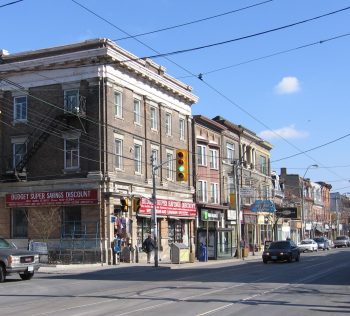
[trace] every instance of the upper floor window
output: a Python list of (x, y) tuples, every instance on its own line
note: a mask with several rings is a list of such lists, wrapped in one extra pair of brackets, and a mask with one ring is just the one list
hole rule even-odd
[(219, 185), (216, 183), (211, 183), (211, 198), (210, 202), (213, 203), (218, 204), (219, 202)]
[(206, 166), (207, 164), (206, 147), (205, 145), (197, 145), (197, 161), (198, 165)]
[(79, 168), (79, 138), (69, 138), (71, 139), (65, 139), (64, 142), (65, 164), (65, 169), (74, 169)]
[(135, 173), (141, 174), (142, 172), (142, 146), (138, 144), (134, 144), (134, 159), (135, 169)]
[(26, 121), (27, 119), (27, 98), (26, 96), (23, 96), (19, 97), (15, 97), (14, 100), (14, 121)]
[(65, 111), (69, 112), (78, 113), (80, 109), (79, 108), (79, 91), (78, 89), (74, 89), (72, 90), (65, 90), (64, 93), (64, 107)]
[(267, 174), (267, 160), (265, 156), (260, 156), (260, 172), (264, 174)]
[(197, 200), (200, 202), (208, 202), (208, 196), (207, 185), (207, 181), (201, 180), (199, 180), (197, 184)]
[(166, 168), (167, 166), (166, 173), (166, 178), (169, 180), (174, 180), (174, 158), (173, 154), (168, 152), (167, 155), (167, 161)]
[(123, 111), (122, 100), (122, 96), (121, 92), (117, 91), (115, 91), (114, 94), (114, 99), (115, 115), (120, 118), (123, 117)]
[(210, 149), (209, 151), (210, 155), (210, 168), (213, 169), (218, 169), (218, 163), (219, 159), (218, 154), (218, 150), (214, 149)]
[[(153, 161), (154, 166), (158, 166), (159, 164), (159, 153), (158, 149), (153, 148), (152, 151), (152, 156), (154, 160)], [(158, 177), (159, 173), (159, 169), (158, 167), (155, 171), (155, 173)]]
[(227, 143), (226, 146), (226, 159), (231, 162), (235, 161), (234, 160), (234, 144), (230, 143)]
[(22, 161), (27, 151), (27, 146), (25, 142), (20, 143), (18, 142), (12, 144), (13, 148), (13, 168), (15, 169), (18, 164)]
[(185, 120), (181, 118), (179, 120), (179, 126), (180, 140), (185, 140)]
[(121, 170), (123, 169), (123, 140), (121, 139), (115, 139), (115, 168)]
[(165, 122), (166, 135), (170, 136), (172, 133), (172, 115), (170, 113), (166, 113)]
[(137, 99), (134, 99), (134, 123), (139, 124), (141, 124), (141, 101)]
[(157, 109), (156, 107), (152, 107), (150, 108), (151, 124), (151, 129), (156, 130), (158, 130), (158, 120)]

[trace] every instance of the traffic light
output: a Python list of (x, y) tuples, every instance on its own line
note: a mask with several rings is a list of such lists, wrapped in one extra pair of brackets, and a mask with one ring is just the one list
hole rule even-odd
[(140, 210), (141, 202), (141, 198), (135, 198), (134, 196), (133, 201), (133, 210), (134, 212), (138, 212)]
[(176, 181), (187, 181), (188, 177), (188, 151), (185, 149), (177, 149), (176, 152)]
[(121, 207), (122, 212), (128, 212), (129, 201), (127, 197), (123, 198), (120, 199)]

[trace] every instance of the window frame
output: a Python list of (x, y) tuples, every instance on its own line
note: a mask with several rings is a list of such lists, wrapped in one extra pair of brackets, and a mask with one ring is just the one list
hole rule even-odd
[(185, 129), (185, 119), (181, 118), (179, 120), (179, 128), (180, 140), (185, 140), (185, 134), (186, 136)]
[[(123, 118), (123, 103), (122, 92), (118, 91), (119, 90), (114, 90), (114, 104), (115, 116), (119, 118)], [(118, 99), (120, 100), (117, 100)]]
[[(79, 99), (80, 93), (79, 89), (75, 88), (77, 89), (68, 89), (64, 90), (64, 111), (70, 113), (79, 113), (81, 109), (80, 108)], [(73, 92), (75, 92), (74, 97), (75, 95), (76, 101), (75, 107), (71, 106), (68, 106), (68, 97), (72, 97), (68, 94), (71, 92), (75, 91)], [(72, 95), (73, 97), (73, 94)]]
[(211, 169), (219, 170), (219, 151), (217, 149), (209, 148), (209, 156), (210, 160), (209, 164)]
[[(235, 149), (235, 147), (233, 143), (227, 142), (226, 145), (226, 158), (229, 162), (233, 163), (234, 159)], [(230, 154), (228, 153), (232, 153), (232, 155)]]
[(151, 106), (150, 109), (150, 114), (151, 128), (152, 130), (157, 131), (158, 129), (158, 118), (157, 107), (153, 106)]
[(165, 117), (165, 132), (167, 136), (171, 136), (172, 134), (172, 114), (168, 112), (166, 112)]
[(260, 172), (264, 174), (265, 176), (267, 173), (267, 158), (265, 156), (261, 155), (260, 156), (259, 160), (260, 166)]
[(204, 180), (198, 180), (197, 185), (198, 185), (197, 190), (197, 200), (200, 202), (207, 203), (208, 201), (208, 182)]
[[(27, 121), (28, 113), (28, 100), (27, 96), (15, 96), (13, 99), (13, 116), (14, 122), (23, 122)], [(19, 99), (23, 99), (26, 101), (24, 102), (18, 102)], [(17, 114), (20, 113), (20, 114), (18, 117)]]
[(123, 170), (123, 139), (117, 138), (115, 138), (115, 169), (119, 170)]
[[(64, 169), (67, 170), (72, 170), (79, 169), (80, 167), (80, 138), (78, 137), (67, 137), (65, 138), (64, 139)], [(76, 146), (77, 145), (75, 149), (67, 151), (67, 142), (76, 142)], [(73, 164), (74, 160), (74, 155), (76, 155), (77, 159), (76, 157), (77, 164), (75, 165)], [(71, 161), (71, 163), (69, 166), (66, 162)], [(67, 157), (68, 153), (70, 156), (70, 158), (68, 160)]]
[(197, 162), (199, 166), (207, 166), (207, 158), (206, 151), (207, 147), (206, 145), (198, 144), (197, 145)]
[(210, 183), (211, 202), (211, 203), (215, 204), (219, 204), (219, 184), (217, 183)]
[(136, 98), (134, 98), (133, 103), (134, 122), (134, 124), (141, 125), (141, 100)]
[[(142, 174), (142, 145), (140, 144), (134, 143), (134, 161), (135, 173), (138, 174)], [(136, 156), (139, 155), (139, 157)]]
[[(20, 163), (23, 159), (24, 157), (27, 153), (27, 142), (23, 141), (24, 142), (14, 142), (12, 143), (13, 157), (12, 156), (13, 164), (13, 168), (15, 169), (18, 163)], [(18, 152), (16, 148), (18, 146), (23, 146), (24, 150), (23, 152), (19, 153)]]
[(174, 154), (171, 152), (167, 152), (166, 155), (167, 159), (166, 168), (166, 176), (167, 180), (174, 181)]

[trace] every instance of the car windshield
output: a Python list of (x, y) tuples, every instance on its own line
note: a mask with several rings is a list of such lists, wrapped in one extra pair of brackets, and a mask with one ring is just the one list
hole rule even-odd
[(5, 239), (1, 238), (0, 239), (0, 249), (12, 248), (9, 242), (8, 243)]
[(269, 249), (285, 249), (289, 248), (289, 242), (279, 241), (281, 242), (272, 242), (269, 247)]
[(336, 237), (336, 240), (346, 240), (346, 237), (344, 236), (340, 236)]
[(305, 240), (301, 241), (301, 244), (310, 244), (313, 242), (310, 240)]
[(317, 242), (323, 242), (323, 239), (321, 238), (315, 238), (313, 239)]

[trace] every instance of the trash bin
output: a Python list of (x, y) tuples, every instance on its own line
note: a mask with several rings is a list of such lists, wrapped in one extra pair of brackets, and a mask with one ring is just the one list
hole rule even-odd
[(200, 262), (204, 262), (208, 261), (207, 247), (203, 244), (201, 244), (199, 250), (199, 254), (198, 259)]
[(185, 244), (181, 243), (172, 243), (171, 246), (171, 262), (174, 263), (180, 263), (189, 262), (190, 260), (189, 253), (189, 249)]

